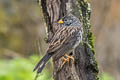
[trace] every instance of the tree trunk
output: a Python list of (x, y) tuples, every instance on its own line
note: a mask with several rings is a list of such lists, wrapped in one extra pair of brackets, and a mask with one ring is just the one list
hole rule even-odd
[(88, 0), (41, 0), (41, 4), (43, 12), (47, 27), (48, 40), (47, 38), (48, 44), (49, 42), (56, 31), (57, 29), (57, 27), (55, 27), (57, 21), (62, 17), (68, 12), (70, 12), (74, 15), (79, 18), (81, 22), (83, 22), (84, 29), (83, 40), (86, 43), (84, 43), (76, 48), (74, 52), (74, 56), (75, 60), (74, 65), (71, 60), (69, 64), (66, 64), (62, 67), (60, 67), (62, 61), (59, 59), (58, 61), (54, 61), (54, 58), (53, 60), (54, 66), (54, 70), (53, 74), (54, 80), (97, 80), (98, 78), (98, 70), (97, 63), (94, 57), (94, 46), (93, 35), (90, 31), (90, 28), (91, 26), (89, 22), (90, 18), (90, 6), (87, 1)]

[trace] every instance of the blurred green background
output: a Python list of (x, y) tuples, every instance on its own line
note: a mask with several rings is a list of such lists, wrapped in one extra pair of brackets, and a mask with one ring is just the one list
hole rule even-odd
[[(0, 80), (34, 80), (36, 73), (32, 71), (35, 65), (45, 53), (47, 46), (47, 45), (44, 40), (46, 36), (45, 29), (45, 25), (42, 14), (41, 8), (37, 3), (35, 0), (0, 0)], [(120, 46), (120, 36), (119, 38), (120, 30), (120, 1), (118, 0), (88, 0), (91, 4), (92, 12), (91, 17), (92, 31), (93, 31), (95, 35), (95, 39), (96, 57), (97, 58), (100, 71), (100, 80), (120, 80), (120, 68), (119, 70), (120, 64), (120, 60), (119, 56), (120, 50), (119, 44)], [(47, 65), (43, 72), (40, 74), (38, 80), (52, 80), (52, 61), (50, 61)], [(40, 47), (37, 46), (41, 45), (40, 46)]]

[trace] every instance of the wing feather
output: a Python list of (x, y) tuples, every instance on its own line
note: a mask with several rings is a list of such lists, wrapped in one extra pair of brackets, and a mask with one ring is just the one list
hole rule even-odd
[[(71, 44), (71, 42), (75, 42), (76, 40), (76, 33), (77, 35), (80, 30), (80, 27), (74, 27), (70, 26), (72, 27), (62, 27), (57, 31), (53, 37), (53, 40), (52, 38), (50, 45), (49, 43), (49, 47), (47, 51), (48, 53), (55, 52), (60, 49), (65, 47), (67, 43), (68, 44)], [(72, 47), (72, 46), (71, 45), (71, 47)]]

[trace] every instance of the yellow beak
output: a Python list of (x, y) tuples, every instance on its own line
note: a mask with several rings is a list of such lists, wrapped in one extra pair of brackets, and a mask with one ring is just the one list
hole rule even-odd
[(63, 20), (59, 20), (58, 22), (59, 24), (63, 24), (65, 22)]

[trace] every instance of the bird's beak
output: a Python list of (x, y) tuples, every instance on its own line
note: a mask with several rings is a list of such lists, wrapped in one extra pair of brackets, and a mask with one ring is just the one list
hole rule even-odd
[(59, 24), (63, 24), (64, 22), (64, 21), (60, 19), (58, 22)]

